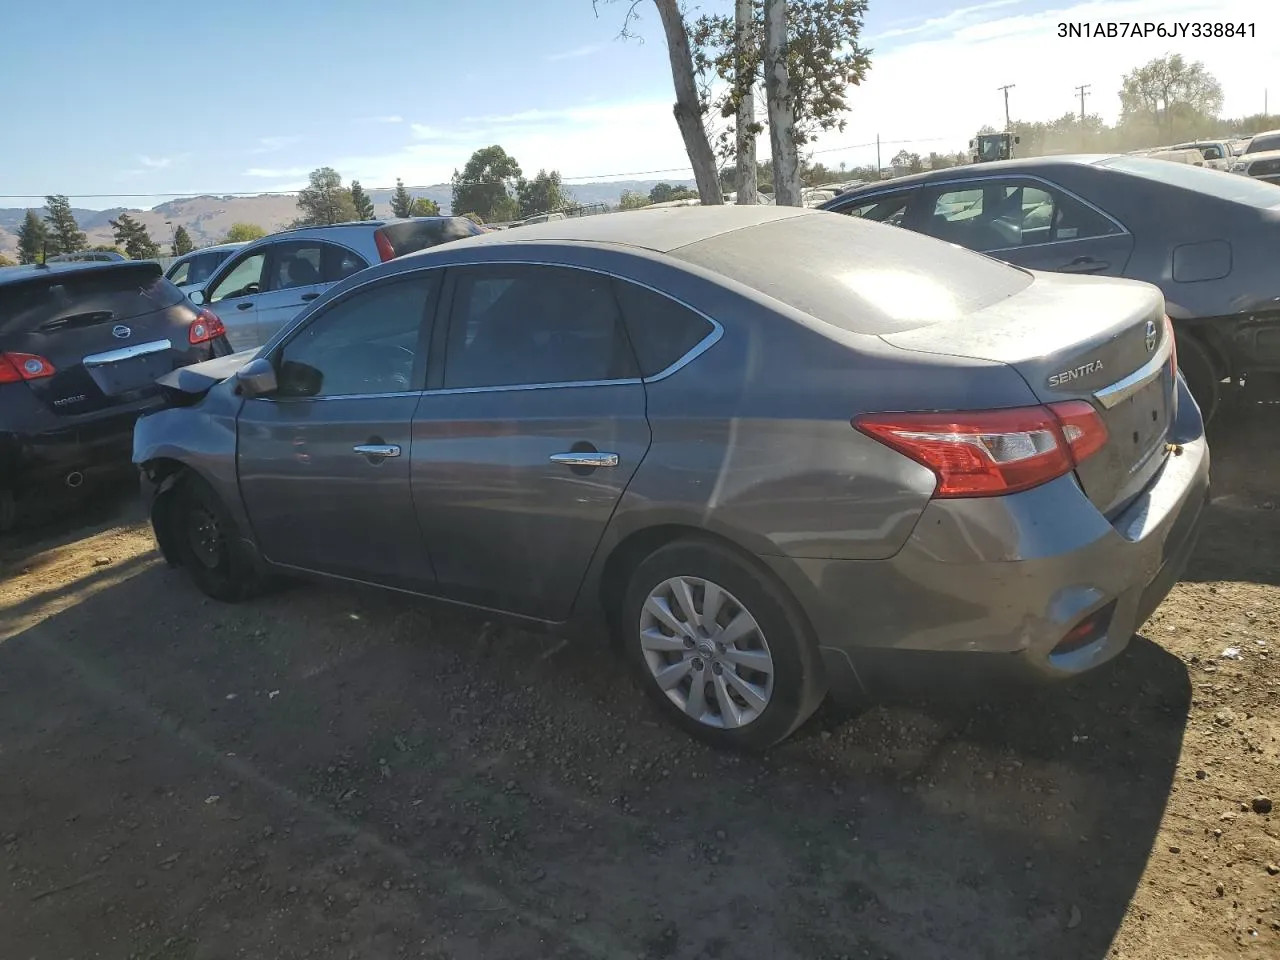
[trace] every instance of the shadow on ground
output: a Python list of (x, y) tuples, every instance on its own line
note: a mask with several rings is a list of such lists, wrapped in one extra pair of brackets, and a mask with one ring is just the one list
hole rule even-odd
[[(1051, 696), (960, 713), (881, 707), (832, 727), (821, 722), (762, 761), (712, 753), (662, 725), (608, 651), (505, 631), (386, 597), (307, 587), (236, 608), (207, 603), (153, 558), (117, 572), (120, 580), (0, 642), (0, 846), (7, 871), (0, 893), (6, 951), (14, 956), (265, 957), (653, 957), (1103, 958), (1145, 865), (1170, 787), (1190, 694), (1182, 663), (1143, 640), (1111, 670)], [(42, 605), (76, 597), (33, 597), (23, 617), (36, 622)]]

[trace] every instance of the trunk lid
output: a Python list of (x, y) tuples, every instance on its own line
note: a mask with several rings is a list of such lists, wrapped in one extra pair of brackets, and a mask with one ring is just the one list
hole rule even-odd
[(127, 262), (79, 264), (37, 269), (16, 280), (0, 284), (0, 351), (35, 355), (46, 359), (55, 369), (54, 375), (26, 381), (32, 392), (57, 415), (78, 415), (136, 402), (160, 392), (155, 379), (189, 360), (192, 349), (187, 335), (198, 311), (176, 286), (164, 278), (158, 262)]
[(901, 349), (1002, 362), (1017, 370), (1042, 403), (1079, 399), (1092, 403), (1108, 429), (1107, 446), (1078, 466), (1076, 476), (1089, 499), (1108, 517), (1118, 513), (1147, 485), (1163, 463), (1176, 405), (1176, 374), (1172, 359), (1173, 345), (1162, 293), (1155, 287), (1131, 281), (1036, 273), (1034, 282), (1020, 292), (980, 311), (909, 331), (881, 335), (884, 340)]

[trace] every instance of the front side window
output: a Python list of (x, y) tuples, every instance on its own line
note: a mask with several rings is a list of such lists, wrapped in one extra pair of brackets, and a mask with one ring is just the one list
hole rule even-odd
[(395, 278), (356, 291), (321, 312), (280, 349), (277, 360), (278, 388), (276, 396), (283, 398), (316, 398), (388, 394), (418, 389), (419, 372), (422, 368), (422, 332), (439, 283), (436, 270), (403, 279)]
[(273, 252), (270, 269), (270, 281), (267, 289), (277, 291), (318, 284), (322, 282), (323, 245), (313, 242), (292, 242), (277, 244)]
[(636, 362), (625, 333), (610, 277), (572, 268), (530, 265), (502, 265), (458, 269), (446, 350), (443, 386), (448, 389), (512, 386), (614, 380), (637, 376)]
[(211, 290), (208, 297), (208, 302), (213, 303), (218, 301), (256, 294), (262, 292), (262, 280), (266, 259), (266, 251), (260, 251), (245, 256), (232, 266), (230, 270)]
[(901, 227), (911, 197), (915, 191), (903, 191), (897, 193), (882, 195), (863, 203), (841, 208), (839, 212), (855, 217)]

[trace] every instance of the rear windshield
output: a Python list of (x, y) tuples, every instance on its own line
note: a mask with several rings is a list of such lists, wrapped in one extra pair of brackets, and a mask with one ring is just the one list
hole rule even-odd
[(0, 334), (44, 332), (128, 319), (177, 305), (185, 298), (182, 292), (162, 275), (158, 264), (151, 262), (105, 267), (88, 267), (78, 270), (53, 270), (14, 282), (0, 284)]
[(1011, 297), (1031, 284), (1031, 274), (982, 255), (898, 227), (871, 223), (836, 212), (824, 212), (768, 222), (731, 232), (672, 251), (672, 255), (707, 268), (753, 288), (822, 321), (857, 334), (880, 335), (953, 320)]
[(1276, 150), (1280, 150), (1280, 134), (1259, 135), (1251, 139), (1244, 153), (1253, 153)]
[(397, 258), (453, 240), (476, 235), (485, 232), (471, 220), (464, 217), (409, 219), (387, 225), (379, 229), (389, 240)]
[(1270, 208), (1280, 205), (1280, 197), (1274, 185), (1223, 171), (1149, 158), (1122, 156), (1100, 161), (1099, 165), (1146, 179), (1161, 182), (1177, 188), (1191, 190), (1223, 200), (1260, 208)]

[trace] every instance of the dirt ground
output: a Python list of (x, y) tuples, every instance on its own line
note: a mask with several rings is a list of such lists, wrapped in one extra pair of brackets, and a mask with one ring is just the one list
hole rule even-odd
[(1199, 958), (1280, 955), (1280, 822), (1263, 797), (1280, 794), (1280, 438), (1275, 407), (1225, 415), (1214, 438), (1215, 500), (1199, 551), (1183, 581), (1119, 661), (1075, 687), (971, 709), (883, 705), (857, 713), (827, 708), (793, 740), (761, 760), (715, 754), (662, 724), (606, 649), (488, 628), (476, 619), (390, 596), (306, 585), (235, 608), (208, 601), (159, 561), (136, 504), (124, 499), (68, 516), (0, 554), (0, 958), (100, 958), (740, 958)]

